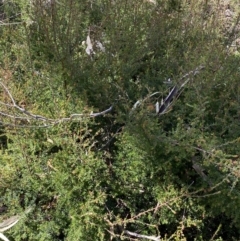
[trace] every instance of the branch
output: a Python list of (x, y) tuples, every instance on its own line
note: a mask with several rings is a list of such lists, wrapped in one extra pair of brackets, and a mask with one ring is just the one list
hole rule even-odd
[(192, 161), (193, 165), (192, 166), (193, 168), (202, 179), (206, 182), (207, 182), (210, 187), (212, 186), (212, 182), (211, 181), (208, 177), (204, 172), (204, 170), (202, 166), (196, 161), (195, 161), (193, 157)]
[[(176, 85), (172, 88), (170, 90), (166, 98), (161, 101), (161, 103), (160, 107), (158, 102), (155, 104), (156, 108), (156, 114), (161, 115), (166, 113), (169, 109), (172, 104), (173, 100), (180, 95), (183, 88), (192, 78), (193, 77), (197, 75), (205, 67), (202, 65), (198, 66), (198, 67), (182, 76), (179, 80), (177, 85)], [(156, 92), (148, 96), (142, 100), (138, 100), (133, 106), (131, 111), (130, 114), (139, 106), (148, 100), (152, 97), (160, 94), (160, 92)]]
[(6, 26), (15, 25), (22, 24), (25, 22), (14, 22), (8, 23), (1, 21), (0, 22), (0, 26)]
[[(0, 105), (4, 107), (0, 112), (0, 116), (7, 118), (8, 118), (9, 122), (1, 122), (0, 120), (0, 124), (7, 126), (18, 127), (22, 128), (47, 127), (55, 125), (64, 122), (69, 122), (75, 120), (79, 120), (84, 117), (91, 118), (93, 118), (104, 115), (113, 110), (113, 106), (111, 106), (107, 109), (100, 112), (93, 113), (87, 114), (80, 114), (76, 113), (72, 114), (68, 117), (61, 118), (57, 119), (48, 118), (44, 116), (35, 114), (28, 111), (24, 108), (19, 106), (16, 102), (11, 93), (7, 87), (4, 83), (0, 82), (0, 87), (1, 85), (10, 100), (10, 103), (5, 103), (1, 101), (0, 100)], [(36, 121), (42, 123), (42, 124), (31, 125), (32, 122), (36, 123)]]
[(18, 223), (20, 219), (24, 217), (24, 215), (29, 213), (32, 209), (32, 207), (28, 207), (30, 208), (26, 209), (22, 215), (16, 215), (9, 218), (5, 220), (1, 223), (0, 224), (0, 238), (4, 241), (9, 241), (7, 237), (3, 234), (3, 232), (9, 229)]
[(5, 220), (1, 223), (0, 224), (0, 232), (2, 233), (7, 230), (14, 226), (16, 224), (17, 224), (21, 217), (22, 216), (16, 215), (14, 216), (13, 216)]
[(168, 109), (173, 99), (177, 94), (179, 91), (178, 87), (176, 86), (174, 86), (170, 91), (168, 95), (162, 102), (160, 107), (159, 108), (158, 114), (160, 115), (165, 113)]
[(125, 230), (124, 233), (125, 234), (129, 235), (130, 236), (137, 237), (135, 238), (140, 238), (144, 239), (142, 238), (155, 241), (160, 241), (160, 236), (156, 237), (157, 236), (151, 236), (143, 235), (128, 231), (129, 230)]
[[(175, 98), (180, 95), (182, 88), (191, 80), (191, 76), (193, 77), (199, 73), (199, 72), (205, 67), (201, 65), (196, 68), (196, 69), (189, 72), (183, 76), (181, 78), (179, 82), (180, 82), (180, 86), (176, 85), (171, 89), (168, 95), (162, 102), (160, 107), (159, 108), (158, 114), (161, 115), (165, 113), (169, 108), (171, 104), (174, 99)], [(184, 82), (182, 81), (185, 79), (186, 79)]]
[(9, 239), (2, 233), (0, 233), (0, 238), (4, 241), (9, 241)]

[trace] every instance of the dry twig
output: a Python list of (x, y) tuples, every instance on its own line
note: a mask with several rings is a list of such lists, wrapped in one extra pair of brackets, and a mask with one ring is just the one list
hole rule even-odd
[[(21, 127), (21, 128), (26, 127), (30, 128), (33, 127), (47, 127), (55, 125), (64, 122), (69, 122), (75, 120), (80, 120), (85, 117), (89, 118), (93, 118), (104, 115), (112, 110), (113, 106), (112, 106), (105, 110), (100, 112), (87, 114), (78, 114), (76, 113), (72, 114), (68, 117), (61, 118), (57, 119), (48, 118), (44, 116), (34, 114), (28, 111), (24, 108), (19, 106), (14, 99), (11, 93), (7, 87), (4, 83), (0, 82), (0, 84), (9, 98), (10, 99), (10, 103), (5, 103), (1, 101), (0, 102), (0, 106), (3, 106), (5, 110), (1, 110), (0, 112), (0, 116), (7, 118), (10, 122), (7, 123), (2, 121), (1, 124), (6, 126)], [(34, 122), (34, 125), (30, 124)]]

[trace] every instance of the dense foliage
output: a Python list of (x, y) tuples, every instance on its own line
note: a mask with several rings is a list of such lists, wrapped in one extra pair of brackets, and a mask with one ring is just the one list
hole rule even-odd
[[(0, 213), (3, 220), (32, 206), (32, 211), (5, 233), (9, 240), (72, 240), (240, 240), (240, 229), (240, 187), (238, 181), (240, 174), (240, 103), (239, 6), (238, 1), (184, 0), (129, 0), (123, 1), (99, 0), (93, 1), (61, 0), (5, 0), (0, 3), (0, 51), (1, 105), (0, 117), (1, 125), (0, 148)], [(155, 102), (161, 103), (173, 86), (180, 86), (184, 83), (183, 87), (164, 114), (155, 114)], [(111, 106), (112, 110), (105, 114), (92, 118), (91, 113), (101, 112)], [(61, 120), (77, 113), (83, 116), (49, 123), (45, 120)], [(39, 117), (29, 120), (29, 112)], [(15, 109), (12, 97), (20, 108)]]

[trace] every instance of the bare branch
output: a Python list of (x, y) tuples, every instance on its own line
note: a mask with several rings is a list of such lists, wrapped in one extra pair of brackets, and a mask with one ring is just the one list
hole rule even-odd
[[(158, 102), (156, 104), (156, 110), (158, 115), (161, 115), (166, 113), (170, 108), (172, 104), (174, 99), (175, 99), (180, 95), (183, 88), (192, 78), (193, 77), (199, 73), (204, 67), (205, 66), (201, 65), (194, 69), (195, 70), (190, 71), (184, 75), (179, 79), (178, 84), (171, 88), (168, 94), (162, 101), (159, 107)], [(148, 100), (152, 97), (161, 93), (159, 92), (154, 92), (153, 94), (149, 95), (145, 98), (143, 100), (139, 100), (134, 104), (130, 113), (131, 113), (139, 106)]]
[(193, 165), (192, 166), (193, 168), (203, 180), (209, 184), (209, 186), (212, 186), (212, 182), (204, 172), (204, 170), (202, 166), (193, 158), (192, 161)]
[(15, 101), (12, 96), (10, 92), (6, 86), (1, 82), (0, 83), (4, 89), (7, 93), (11, 100), (13, 104), (14, 107), (16, 105)]
[(179, 91), (178, 87), (176, 86), (174, 86), (170, 91), (168, 95), (162, 102), (160, 108), (159, 106), (159, 110), (158, 114), (164, 114), (168, 109), (173, 99), (177, 94)]
[(0, 233), (0, 238), (4, 241), (9, 241), (9, 239), (2, 233)]
[(18, 22), (6, 23), (2, 21), (0, 21), (0, 26), (4, 26), (15, 25), (22, 24), (25, 22)]
[(160, 236), (156, 237), (157, 236), (151, 236), (143, 235), (128, 231), (129, 230), (125, 230), (124, 233), (125, 234), (130, 235), (128, 236), (132, 236), (138, 238), (151, 240), (156, 241), (160, 241)]
[[(165, 113), (169, 108), (171, 104), (174, 99), (175, 98), (180, 95), (182, 88), (191, 80), (191, 76), (193, 77), (199, 73), (199, 72), (205, 67), (201, 65), (196, 68), (196, 69), (189, 72), (183, 76), (182, 77), (179, 82), (180, 82), (180, 86), (176, 85), (171, 89), (167, 97), (163, 100), (159, 109), (159, 113), (157, 114), (161, 115)], [(182, 81), (185, 79), (186, 79), (184, 82)]]
[(10, 217), (9, 219), (5, 220), (1, 223), (0, 224), (0, 231), (1, 233), (9, 229), (15, 225), (20, 220), (21, 216), (17, 215)]
[(3, 234), (3, 232), (9, 229), (18, 223), (20, 219), (24, 217), (24, 215), (29, 213), (32, 209), (30, 206), (22, 215), (15, 215), (5, 220), (1, 223), (0, 224), (0, 238), (4, 241), (9, 241), (7, 237)]
[(1, 124), (5, 126), (20, 127), (20, 128), (49, 127), (60, 123), (73, 121), (80, 120), (85, 117), (86, 118), (93, 118), (104, 115), (112, 111), (113, 107), (114, 106), (111, 106), (107, 109), (103, 111), (94, 113), (86, 114), (72, 114), (68, 117), (60, 118), (58, 119), (48, 118), (44, 116), (35, 114), (18, 105), (7, 87), (4, 83), (0, 82), (0, 84), (10, 100), (10, 103), (5, 103), (1, 101), (0, 102), (0, 106), (4, 107), (0, 110), (0, 115), (4, 118), (8, 119), (8, 121), (0, 121), (0, 125)]

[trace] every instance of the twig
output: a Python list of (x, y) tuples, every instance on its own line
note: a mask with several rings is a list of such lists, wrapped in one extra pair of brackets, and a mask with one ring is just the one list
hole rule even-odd
[(133, 111), (139, 106), (147, 100), (155, 95), (160, 94), (160, 92), (155, 92), (153, 93), (142, 100), (138, 100), (137, 103), (136, 101), (132, 108), (131, 112), (132, 114), (132, 110)]
[(151, 240), (156, 241), (160, 241), (160, 236), (151, 236), (143, 235), (136, 233), (126, 230), (125, 229), (124, 234), (138, 238)]
[(0, 224), (0, 231), (1, 233), (11, 228), (12, 227), (20, 220), (21, 216), (17, 215), (10, 217), (9, 219), (5, 220), (1, 223)]
[(32, 209), (31, 207), (26, 210), (25, 211), (23, 215), (16, 215), (9, 218), (5, 220), (1, 223), (0, 224), (0, 238), (4, 241), (9, 241), (7, 237), (3, 234), (3, 232), (9, 229), (18, 223), (20, 219), (24, 217), (25, 214), (29, 213)]
[(204, 172), (204, 170), (202, 166), (196, 161), (195, 161), (193, 157), (192, 160), (193, 166), (192, 164), (193, 169), (197, 172), (199, 176), (201, 176), (202, 179), (209, 184), (210, 188), (212, 186), (212, 182)]
[[(169, 108), (171, 104), (174, 99), (175, 98), (181, 94), (181, 91), (184, 86), (191, 80), (191, 77), (189, 76), (194, 76), (199, 73), (199, 71), (203, 69), (205, 67), (201, 65), (196, 68), (196, 69), (189, 72), (183, 76), (182, 77), (179, 82), (180, 82), (180, 86), (176, 85), (172, 88), (167, 96), (164, 100), (163, 99), (160, 108), (159, 106), (159, 110), (158, 114), (161, 115), (165, 113), (166, 113)], [(182, 81), (185, 79), (186, 79), (184, 82)]]
[(2, 233), (0, 233), (0, 238), (4, 241), (9, 241), (9, 239)]
[[(204, 67), (203, 65), (198, 66), (198, 67), (182, 76), (178, 82), (180, 83), (171, 88), (167, 96), (163, 101), (162, 99), (161, 105), (156, 107), (156, 111), (158, 115), (162, 115), (166, 113), (169, 109), (174, 99), (180, 95), (183, 88), (191, 79), (191, 76), (194, 76), (193, 77), (199, 73)], [(147, 96), (147, 97), (142, 100), (140, 100), (136, 101), (131, 110), (130, 114), (139, 106), (150, 98), (154, 96), (155, 95), (160, 94), (160, 92), (155, 92), (152, 94)]]
[(0, 21), (0, 26), (4, 26), (15, 25), (22, 24), (25, 22), (15, 22), (9, 23), (5, 23), (2, 21)]
[(218, 228), (217, 229), (210, 240), (211, 241), (213, 241), (215, 237), (218, 233), (220, 230), (222, 226), (222, 224), (219, 224)]
[[(0, 122), (0, 124), (7, 126), (19, 127), (21, 128), (25, 127), (29, 128), (40, 127), (47, 127), (55, 125), (64, 122), (69, 122), (75, 120), (79, 120), (84, 117), (91, 118), (93, 118), (104, 115), (109, 112), (113, 110), (113, 106), (111, 106), (107, 109), (103, 111), (94, 113), (86, 114), (72, 114), (68, 117), (61, 118), (57, 119), (48, 118), (43, 116), (34, 114), (30, 112), (16, 104), (16, 102), (13, 97), (11, 93), (4, 83), (0, 82), (0, 84), (6, 93), (9, 98), (11, 102), (12, 103), (5, 103), (1, 101), (0, 105), (4, 106), (8, 109), (4, 111), (0, 111), (0, 116), (6, 117), (10, 120), (11, 120), (10, 123), (2, 122)], [(43, 122), (45, 124), (32, 125), (28, 125), (15, 123), (17, 121), (19, 121), (31, 123), (31, 121)], [(6, 112), (12, 110), (13, 114)], [(15, 124), (11, 123), (11, 121), (15, 122), (13, 123)]]

